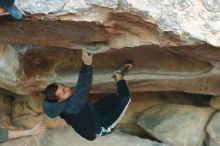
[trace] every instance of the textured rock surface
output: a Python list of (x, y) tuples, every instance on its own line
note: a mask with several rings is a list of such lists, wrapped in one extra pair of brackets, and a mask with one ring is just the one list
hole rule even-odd
[(67, 125), (62, 119), (57, 117), (57, 118), (52, 119), (47, 117), (44, 113), (42, 107), (42, 103), (43, 95), (38, 93), (37, 94), (33, 94), (26, 96), (17, 95), (12, 92), (5, 90), (0, 89), (1, 96), (0, 97), (0, 127), (6, 127), (10, 129), (29, 128), (31, 128), (41, 120), (45, 121), (46, 124), (48, 128), (62, 127), (66, 127)]
[[(37, 1), (27, 0), (18, 0), (16, 3), (20, 9), (28, 13), (33, 14), (33, 18), (29, 17), (18, 22), (13, 21), (5, 22), (3, 18), (1, 20), (0, 31), (3, 36), (0, 37), (3, 42), (14, 42), (39, 44), (53, 46), (58, 46), (72, 48), (86, 48), (94, 52), (99, 52), (114, 48), (133, 47), (143, 45), (177, 46), (201, 44), (205, 42), (220, 47), (220, 33), (219, 8), (220, 2), (216, 0), (209, 1), (207, 0), (192, 0), (188, 1), (178, 0), (168, 0), (161, 1), (153, 0), (148, 1), (144, 0), (137, 1), (133, 0), (118, 0), (110, 1), (98, 0), (71, 1), (65, 1), (61, 0), (51, 1), (35, 0)], [(68, 29), (68, 33), (64, 31)], [(72, 38), (68, 37), (72, 34)], [(93, 34), (94, 37), (89, 37)], [(64, 21), (57, 21), (59, 20), (66, 20)]]
[(195, 94), (190, 94), (182, 92), (165, 92), (163, 93), (169, 103), (173, 103), (180, 104), (188, 105), (203, 106), (208, 106), (210, 101), (211, 99), (212, 101), (212, 96), (207, 95)]
[(210, 106), (215, 109), (218, 110), (220, 110), (220, 97), (218, 96), (213, 97), (210, 101)]
[[(79, 68), (81, 61), (80, 51), (77, 49), (85, 49), (96, 54), (94, 60), (94, 79), (92, 93), (99, 93), (114, 92), (115, 86), (111, 77), (114, 69), (125, 60), (129, 58), (133, 59), (135, 63), (135, 68), (127, 77), (129, 84), (130, 90), (134, 92), (147, 91), (181, 91), (195, 93), (216, 95), (220, 95), (220, 73), (219, 69), (220, 63), (219, 49), (220, 31), (219, 32), (220, 24), (219, 0), (193, 0), (187, 1), (177, 0), (165, 0), (161, 1), (153, 0), (148, 1), (144, 0), (137, 1), (131, 0), (116, 0), (112, 1), (94, 0), (84, 0), (79, 2), (71, 0), (66, 1), (60, 0), (50, 1), (38, 0), (34, 1), (30, 0), (17, 0), (16, 5), (27, 14), (21, 21), (17, 21), (10, 19), (6, 16), (0, 16), (0, 39), (1, 45), (2, 63), (0, 71), (0, 87), (7, 89), (20, 94), (27, 94), (37, 91), (42, 91), (50, 82), (61, 82), (71, 85), (75, 85)], [(26, 45), (16, 44), (5, 45), (5, 43), (26, 43), (35, 45)]]
[[(13, 94), (8, 94), (8, 92), (4, 90), (0, 90), (1, 91), (0, 102), (0, 127), (7, 127), (12, 129), (14, 128), (14, 124), (13, 126), (11, 119), (12, 107), (13, 97), (11, 95)], [(7, 92), (6, 93), (6, 94), (3, 93)]]
[(220, 142), (220, 128), (219, 124), (220, 120), (220, 112), (218, 111), (211, 119), (207, 126), (207, 131), (209, 135), (209, 145), (212, 146), (219, 146)]
[[(72, 12), (74, 17), (70, 17), (69, 19), (81, 21), (97, 21), (105, 24), (109, 12), (128, 12), (134, 15), (141, 15), (142, 19), (149, 22), (154, 23), (158, 25), (161, 31), (159, 36), (166, 37), (166, 32), (173, 32), (180, 38), (181, 42), (190, 43), (199, 41), (203, 41), (207, 42), (216, 46), (220, 46), (219, 40), (220, 36), (219, 28), (220, 24), (219, 17), (220, 19), (220, 2), (217, 0), (191, 0), (187, 1), (179, 0), (165, 0), (161, 1), (153, 0), (148, 1), (146, 0), (139, 0), (138, 2), (134, 0), (116, 0), (112, 1), (96, 0), (91, 0), (75, 1), (71, 0), (69, 1), (57, 0), (53, 1), (51, 0), (47, 1), (39, 0), (31, 1), (33, 0), (18, 0), (16, 3), (20, 9), (32, 14), (41, 13), (47, 14), (50, 13), (56, 15), (69, 13)], [(97, 7), (103, 9), (102, 13), (96, 9)], [(157, 42), (156, 44), (167, 45), (160, 42)]]
[(32, 138), (24, 138), (1, 144), (1, 146), (18, 145), (22, 145), (27, 144), (33, 146), (63, 146), (61, 145), (70, 146), (86, 146), (90, 145), (101, 146), (135, 146), (169, 146), (169, 145), (148, 140), (149, 139), (142, 139), (137, 137), (124, 134), (120, 133), (114, 133), (108, 136), (98, 138), (94, 141), (89, 141), (82, 138), (78, 135), (69, 127), (70, 128), (62, 128), (54, 129), (49, 131), (45, 134), (40, 136), (36, 136)]
[(20, 66), (19, 61), (19, 57), (16, 51), (16, 50), (13, 49), (9, 47), (6, 46), (8, 45), (0, 44), (0, 76), (1, 80), (0, 87), (4, 88), (5, 84), (7, 87), (7, 84), (15, 85), (18, 79), (17, 76), (17, 72), (18, 74)]
[(156, 93), (146, 92), (144, 93), (133, 93), (131, 94), (132, 100), (125, 114), (120, 122), (117, 126), (117, 129), (122, 132), (127, 133), (138, 136), (143, 137), (147, 137), (146, 133), (136, 124), (137, 119), (142, 112), (146, 109), (151, 107), (157, 105), (164, 103), (167, 103), (167, 101), (165, 97), (164, 97), (162, 93)]
[[(112, 50), (104, 53), (94, 54), (94, 75), (93, 86), (91, 92), (94, 93), (98, 93), (115, 92), (115, 84), (112, 76), (113, 70), (119, 66), (123, 62), (129, 58), (133, 59), (135, 63), (135, 67), (126, 78), (128, 80), (130, 91), (182, 91), (194, 93), (209, 94), (216, 95), (220, 94), (219, 73), (219, 50), (213, 47), (207, 45), (207, 47), (203, 46), (168, 48), (161, 48), (157, 46), (143, 46), (132, 48), (126, 48), (119, 50)], [(78, 75), (79, 69), (81, 62), (81, 50), (74, 50), (55, 47), (50, 47), (18, 45), (2, 45), (9, 54), (8, 55), (12, 57), (7, 57), (7, 59), (15, 59), (16, 63), (6, 75), (2, 70), (1, 87), (20, 94), (29, 94), (29, 93), (43, 90), (47, 84), (54, 82), (61, 82), (70, 85), (75, 85)], [(10, 78), (11, 82), (5, 77), (12, 76), (15, 78)], [(19, 57), (14, 58), (13, 55), (14, 54)], [(9, 66), (7, 60), (5, 66)], [(202, 51), (199, 48), (204, 47)]]
[(23, 96), (17, 97), (15, 101), (13, 103), (11, 115), (12, 113), (12, 119), (11, 119), (14, 124), (15, 125), (19, 127), (31, 128), (32, 127), (38, 122), (42, 120), (46, 122), (47, 128), (64, 127), (68, 125), (60, 118), (59, 117), (52, 119), (46, 116), (43, 111), (42, 106), (42, 101), (44, 97), (42, 94), (33, 94), (28, 96)]
[(148, 109), (139, 117), (138, 121), (138, 125), (145, 129), (146, 132), (149, 133), (154, 136), (158, 139), (171, 145), (180, 146), (201, 146), (205, 137), (205, 126), (210, 116), (213, 112), (214, 111), (210, 108), (202, 108), (186, 105), (169, 104), (165, 104), (163, 105), (159, 105)]

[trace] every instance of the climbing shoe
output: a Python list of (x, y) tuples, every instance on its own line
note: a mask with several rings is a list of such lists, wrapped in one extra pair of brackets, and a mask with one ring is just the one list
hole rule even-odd
[(124, 62), (122, 66), (119, 67), (119, 69), (115, 70), (113, 74), (113, 78), (116, 79), (116, 74), (121, 74), (123, 76), (130, 70), (133, 68), (133, 60), (128, 60)]

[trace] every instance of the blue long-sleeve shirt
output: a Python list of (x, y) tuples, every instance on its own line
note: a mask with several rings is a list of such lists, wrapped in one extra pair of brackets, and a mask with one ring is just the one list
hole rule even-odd
[(46, 100), (43, 101), (43, 106), (44, 110), (48, 116), (52, 118), (57, 116), (58, 115), (65, 120), (67, 124), (71, 125), (74, 130), (80, 135), (85, 138), (89, 140), (93, 140), (95, 139), (97, 134), (100, 133), (101, 129), (101, 125), (98, 119), (98, 114), (94, 107), (94, 105), (89, 102), (88, 98), (92, 82), (92, 74), (93, 76), (92, 66), (83, 64), (80, 71), (76, 86), (75, 91), (67, 100), (60, 102), (54, 102)]
[(67, 103), (66, 107), (63, 112), (65, 114), (71, 114), (80, 112), (81, 110), (85, 105), (88, 101), (88, 98), (92, 82), (92, 78), (93, 74), (92, 66), (91, 65), (87, 65), (83, 64), (82, 63), (79, 75), (76, 86), (74, 93), (71, 96), (67, 101)]
[(101, 129), (101, 126), (99, 121), (98, 120), (98, 116), (93, 104), (90, 103), (88, 99), (90, 89), (92, 82), (92, 76), (93, 74), (92, 67), (84, 64), (81, 67), (80, 73), (77, 81), (76, 88), (74, 93), (68, 100), (64, 110), (60, 115), (60, 117), (64, 119), (67, 123), (67, 124), (71, 125), (74, 130), (80, 135), (85, 138), (89, 140), (93, 140), (96, 138), (96, 134), (100, 133)]

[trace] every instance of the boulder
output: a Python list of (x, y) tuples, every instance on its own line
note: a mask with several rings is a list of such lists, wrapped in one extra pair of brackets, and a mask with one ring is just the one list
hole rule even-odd
[(33, 146), (59, 146), (63, 145), (68, 146), (86, 146), (90, 145), (101, 146), (108, 146), (112, 145), (117, 146), (163, 146), (169, 146), (169, 145), (146, 139), (138, 138), (138, 137), (125, 134), (121, 133), (113, 133), (107, 136), (101, 137), (98, 138), (91, 142), (81, 137), (76, 133), (70, 127), (68, 128), (59, 128), (50, 130), (46, 133), (42, 135), (31, 137), (29, 137), (18, 139), (8, 142), (1, 144), (1, 146), (18, 145), (25, 145), (25, 144)]
[(171, 145), (180, 146), (201, 146), (205, 137), (205, 127), (211, 115), (214, 111), (213, 109), (206, 107), (198, 107), (187, 105), (168, 104), (164, 104), (162, 105), (158, 105), (145, 110), (142, 115), (138, 118), (137, 124), (145, 130), (145, 131), (159, 140), (162, 141)]
[(207, 126), (207, 130), (209, 137), (209, 146), (219, 146), (220, 144), (220, 128), (219, 124), (220, 120), (220, 113), (219, 111), (215, 113), (210, 120)]

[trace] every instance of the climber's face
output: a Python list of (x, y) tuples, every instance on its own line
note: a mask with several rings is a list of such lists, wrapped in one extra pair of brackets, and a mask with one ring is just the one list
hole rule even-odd
[(73, 88), (66, 86), (67, 85), (57, 83), (56, 86), (57, 84), (58, 88), (55, 93), (55, 96), (58, 97), (58, 101), (61, 102), (59, 101), (63, 101), (69, 98), (73, 93)]

